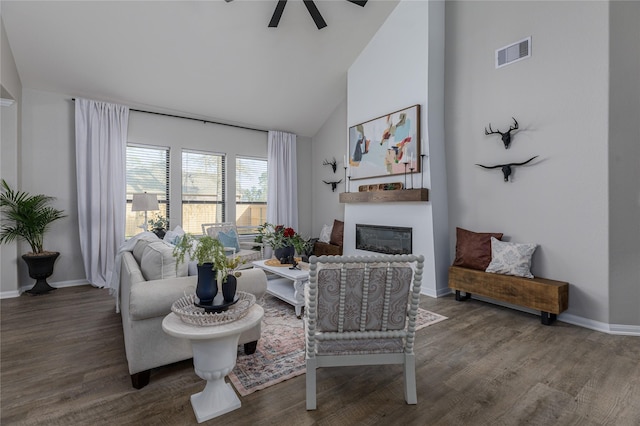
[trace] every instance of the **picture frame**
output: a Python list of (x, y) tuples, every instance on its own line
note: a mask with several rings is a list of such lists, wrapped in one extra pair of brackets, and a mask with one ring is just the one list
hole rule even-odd
[(420, 146), (421, 142), (420, 129), (420, 104), (411, 106), (353, 126), (349, 128), (348, 155), (349, 173), (352, 180), (386, 176), (398, 175), (411, 172), (420, 173)]

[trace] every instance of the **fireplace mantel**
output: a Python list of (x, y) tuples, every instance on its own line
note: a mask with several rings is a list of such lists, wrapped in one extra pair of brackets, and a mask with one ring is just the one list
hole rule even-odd
[(390, 190), (384, 191), (349, 192), (341, 193), (339, 195), (339, 199), (340, 203), (377, 203), (400, 202), (424, 202), (428, 201), (428, 189), (424, 188), (422, 189)]

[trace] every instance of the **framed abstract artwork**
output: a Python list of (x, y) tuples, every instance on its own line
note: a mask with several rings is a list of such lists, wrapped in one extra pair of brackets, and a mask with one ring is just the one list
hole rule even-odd
[(413, 168), (413, 172), (420, 172), (420, 105), (416, 105), (358, 124), (349, 128), (348, 154), (351, 179), (358, 179), (403, 174)]

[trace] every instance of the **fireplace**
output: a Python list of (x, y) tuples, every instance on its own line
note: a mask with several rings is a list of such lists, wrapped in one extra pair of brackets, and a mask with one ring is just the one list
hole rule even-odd
[(356, 224), (356, 249), (387, 254), (412, 254), (412, 228), (404, 227), (384, 226), (360, 224)]

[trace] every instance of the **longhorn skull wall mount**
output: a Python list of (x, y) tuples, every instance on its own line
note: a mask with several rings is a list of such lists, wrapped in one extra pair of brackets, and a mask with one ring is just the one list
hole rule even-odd
[(324, 183), (327, 184), (331, 185), (332, 189), (332, 192), (335, 192), (337, 185), (342, 182), (342, 179), (338, 181), (330, 181), (328, 182), (323, 180)]
[(485, 135), (496, 134), (500, 134), (503, 143), (506, 149), (508, 149), (510, 145), (511, 141), (511, 132), (518, 129), (519, 127), (517, 120), (513, 117), (512, 117), (514, 125), (510, 126), (509, 131), (502, 132), (499, 130), (493, 130), (491, 127), (491, 122), (489, 125), (489, 130), (485, 129)]
[(509, 177), (512, 173), (512, 166), (521, 166), (527, 164), (539, 156), (534, 156), (528, 160), (520, 163), (513, 163), (503, 164), (491, 166), (487, 166), (480, 164), (475, 164), (486, 169), (492, 169), (501, 168), (504, 177), (504, 181), (507, 182), (509, 181)]

